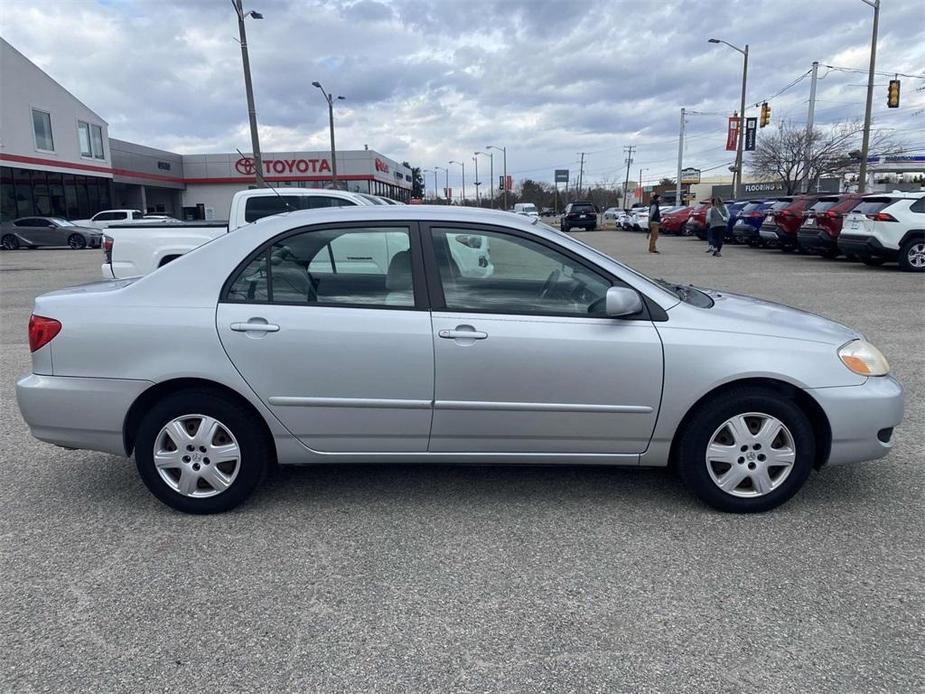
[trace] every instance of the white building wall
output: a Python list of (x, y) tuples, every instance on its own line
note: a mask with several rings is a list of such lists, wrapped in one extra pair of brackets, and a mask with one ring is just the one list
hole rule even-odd
[[(3, 87), (0, 102), (0, 159), (5, 166), (97, 176), (111, 177), (108, 126), (105, 121), (0, 37), (0, 83)], [(78, 130), (78, 120), (102, 126), (104, 158), (81, 157)], [(54, 150), (50, 152), (37, 149), (34, 137), (32, 107), (50, 113)]]

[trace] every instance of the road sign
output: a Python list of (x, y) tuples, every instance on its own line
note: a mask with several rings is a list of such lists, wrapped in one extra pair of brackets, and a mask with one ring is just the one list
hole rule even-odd
[(555, 169), (555, 183), (569, 183), (569, 169)]

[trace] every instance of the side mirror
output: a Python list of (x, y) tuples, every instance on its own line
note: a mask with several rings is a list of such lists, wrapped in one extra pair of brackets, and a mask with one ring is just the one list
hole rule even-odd
[(623, 287), (610, 287), (607, 291), (605, 299), (605, 311), (608, 316), (615, 317), (620, 317), (634, 314), (640, 312), (643, 308), (643, 303), (638, 293), (631, 289)]

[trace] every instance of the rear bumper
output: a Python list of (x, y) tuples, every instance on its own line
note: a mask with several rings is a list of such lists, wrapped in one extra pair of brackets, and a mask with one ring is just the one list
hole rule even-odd
[(763, 241), (777, 243), (780, 239), (777, 227), (769, 225), (763, 225), (759, 230), (759, 236)]
[(851, 253), (863, 258), (873, 256), (893, 260), (898, 257), (898, 251), (894, 249), (885, 248), (876, 237), (864, 235), (842, 233), (839, 237), (838, 242), (838, 248), (845, 254)]
[(111, 263), (103, 263), (101, 266), (101, 274), (104, 279), (123, 279), (141, 276), (143, 273), (131, 262), (113, 262)]
[(889, 452), (893, 444), (892, 429), (902, 422), (904, 407), (904, 394), (902, 386), (891, 376), (868, 378), (864, 385), (811, 389), (807, 392), (817, 401), (826, 413), (832, 432), (831, 450), (826, 464), (835, 465), (881, 458)]
[(759, 234), (757, 229), (751, 225), (743, 224), (737, 224), (733, 229), (733, 235), (735, 238), (747, 243), (755, 243), (759, 238)]
[(837, 249), (837, 240), (824, 232), (816, 228), (801, 228), (798, 233), (798, 246), (808, 251), (829, 251)]
[(128, 409), (138, 396), (153, 384), (149, 381), (117, 379), (60, 377), (34, 374), (28, 374), (17, 381), (16, 392), (20, 411), (33, 436), (39, 440), (68, 448), (91, 449), (122, 456), (126, 455), (123, 437), (123, 426)]

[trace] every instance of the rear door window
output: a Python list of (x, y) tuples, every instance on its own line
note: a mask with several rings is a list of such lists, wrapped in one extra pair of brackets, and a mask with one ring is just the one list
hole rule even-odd
[(866, 199), (861, 202), (856, 207), (851, 210), (852, 213), (858, 213), (867, 215), (879, 213), (892, 202), (890, 198), (876, 198), (874, 199)]

